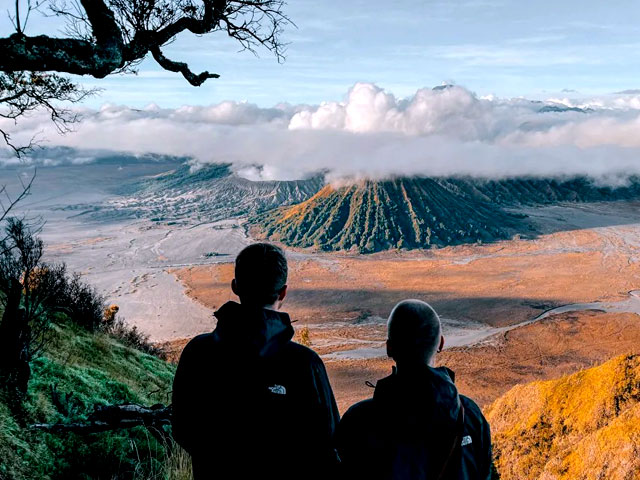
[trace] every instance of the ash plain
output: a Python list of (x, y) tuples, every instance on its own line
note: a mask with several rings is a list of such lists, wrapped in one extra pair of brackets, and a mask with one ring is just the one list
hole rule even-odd
[[(42, 164), (38, 166), (32, 194), (17, 206), (16, 214), (45, 220), (41, 235), (47, 246), (47, 261), (65, 261), (70, 269), (80, 273), (113, 303), (119, 305), (122, 316), (159, 342), (187, 338), (215, 327), (212, 308), (233, 296), (214, 291), (220, 298), (213, 303), (197, 292), (181, 272), (229, 264), (240, 250), (252, 241), (243, 216), (232, 210), (228, 219), (215, 214), (208, 220), (201, 215), (185, 216), (185, 202), (180, 198), (181, 218), (149, 218), (158, 213), (144, 210), (144, 202), (135, 193), (135, 184), (178, 171), (184, 165), (185, 159), (115, 155), (82, 164)], [(608, 312), (640, 313), (640, 304), (634, 291), (640, 284), (635, 265), (640, 258), (640, 202), (619, 201), (605, 203), (571, 204), (522, 208), (519, 212), (526, 213), (546, 235), (530, 240), (515, 239), (487, 245), (470, 245), (433, 250), (383, 253), (367, 256), (366, 264), (380, 262), (380, 268), (391, 268), (395, 265), (437, 263), (440, 268), (458, 268), (481, 262), (494, 265), (494, 270), (505, 267), (505, 273), (518, 268), (526, 270), (537, 257), (544, 263), (551, 258), (600, 255), (603, 275), (626, 264), (624, 285), (613, 285), (600, 295), (588, 294), (574, 302), (569, 295), (564, 305), (562, 294), (550, 298), (528, 291), (526, 297), (539, 300), (538, 306), (512, 320), (486, 321), (485, 310), (473, 311), (473, 302), (466, 304), (466, 313), (457, 317), (455, 309), (443, 309), (444, 325), (449, 347), (461, 347), (489, 341), (497, 335), (555, 314), (592, 309)], [(353, 360), (383, 357), (384, 310), (371, 312), (366, 304), (353, 305), (351, 311), (361, 311), (357, 323), (349, 312), (332, 321), (314, 322), (309, 313), (301, 315), (301, 324), (309, 326), (316, 345), (328, 360)], [(358, 261), (357, 255), (290, 250), (288, 255), (294, 263), (314, 262), (339, 284), (342, 276), (360, 274), (355, 268), (349, 272), (340, 266)], [(26, 182), (34, 168), (26, 165), (0, 167), (0, 182), (15, 192), (21, 179)], [(308, 291), (317, 278), (301, 278), (291, 289)], [(424, 294), (419, 289), (398, 287), (398, 296), (411, 293)], [(302, 293), (292, 299), (294, 313), (303, 302)], [(576, 259), (576, 282), (589, 281), (580, 275), (580, 259)], [(183, 198), (194, 197), (193, 205), (201, 198), (185, 190)], [(310, 308), (323, 309), (321, 298)], [(357, 288), (358, 281), (356, 277), (349, 282)], [(343, 329), (351, 332), (332, 336)], [(390, 287), (382, 281), (381, 288)], [(155, 196), (154, 209), (159, 204)]]

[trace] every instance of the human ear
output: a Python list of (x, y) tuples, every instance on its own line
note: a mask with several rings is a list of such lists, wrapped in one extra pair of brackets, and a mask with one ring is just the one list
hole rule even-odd
[(278, 301), (282, 302), (286, 296), (288, 288), (288, 286), (286, 285), (284, 285), (278, 294)]

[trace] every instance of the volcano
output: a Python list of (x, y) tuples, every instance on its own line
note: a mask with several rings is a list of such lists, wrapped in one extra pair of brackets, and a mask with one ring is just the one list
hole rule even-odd
[(587, 178), (576, 178), (568, 180), (520, 179), (486, 180), (463, 178), (399, 178), (390, 180), (376, 181), (367, 180), (339, 187), (328, 185), (306, 201), (296, 205), (274, 210), (255, 216), (252, 221), (266, 237), (294, 247), (314, 247), (325, 251), (352, 250), (362, 253), (370, 253), (383, 250), (425, 248), (471, 243), (482, 243), (510, 238), (517, 234), (535, 234), (535, 228), (524, 214), (518, 212), (517, 207), (568, 202), (605, 201), (640, 197), (639, 182), (633, 181), (628, 186), (617, 188), (597, 186)]

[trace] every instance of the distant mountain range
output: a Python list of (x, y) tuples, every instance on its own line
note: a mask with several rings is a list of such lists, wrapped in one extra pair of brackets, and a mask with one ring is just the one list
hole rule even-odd
[(619, 188), (601, 187), (584, 178), (568, 180), (520, 179), (488, 180), (469, 179), (402, 178), (385, 181), (364, 181), (341, 187), (326, 186), (310, 199), (297, 205), (266, 212), (252, 218), (252, 222), (267, 237), (295, 247), (313, 247), (323, 250), (353, 250), (363, 253), (399, 248), (426, 248), (467, 243), (487, 242), (509, 238), (516, 234), (525, 234), (535, 231), (525, 216), (513, 210), (520, 206), (539, 205), (560, 202), (605, 201), (640, 197), (640, 184), (634, 180), (629, 186)]
[(324, 180), (321, 176), (306, 180), (284, 181), (252, 181), (241, 177), (233, 173), (229, 165), (223, 164), (209, 164), (193, 170), (188, 164), (182, 164), (177, 168), (163, 174), (147, 178), (132, 184), (124, 185), (119, 192), (121, 196), (111, 201), (100, 213), (129, 218), (148, 218), (154, 221), (215, 221), (228, 218), (248, 216), (278, 207), (295, 204), (308, 199), (322, 187)]
[[(241, 177), (228, 164), (207, 164), (194, 169), (187, 161), (154, 159), (151, 164), (162, 160), (168, 169), (162, 173), (143, 177), (118, 185), (116, 196), (103, 203), (92, 205), (74, 205), (66, 208), (95, 219), (115, 219), (144, 218), (152, 221), (174, 223), (212, 222), (232, 218), (246, 218), (257, 235), (295, 247), (312, 247), (327, 251), (351, 250), (367, 254), (383, 250), (427, 248), (469, 243), (482, 243), (511, 238), (515, 235), (535, 235), (537, 231), (526, 215), (519, 211), (520, 207), (569, 202), (605, 201), (640, 198), (640, 181), (632, 178), (627, 186), (616, 188), (599, 186), (587, 178), (559, 179), (518, 178), (495, 180), (468, 178), (432, 178), (422, 177), (400, 178), (379, 181), (365, 180), (336, 186), (326, 183), (322, 176), (292, 181), (254, 181)], [(133, 168), (134, 164), (123, 163), (125, 170)]]

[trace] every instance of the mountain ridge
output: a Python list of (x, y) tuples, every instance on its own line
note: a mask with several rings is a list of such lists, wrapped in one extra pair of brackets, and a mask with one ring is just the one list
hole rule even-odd
[(256, 214), (274, 208), (298, 203), (309, 198), (322, 187), (324, 180), (321, 176), (298, 180), (263, 180), (255, 181), (244, 178), (233, 172), (230, 164), (207, 164), (195, 169), (187, 162), (172, 170), (122, 187), (119, 197), (99, 209), (98, 216), (115, 215), (126, 218), (148, 218), (157, 222), (171, 222), (195, 220), (211, 222)]
[(498, 238), (508, 238), (516, 232), (523, 217), (504, 212), (485, 202), (479, 202), (457, 192), (450, 186), (431, 179), (403, 179), (378, 182), (363, 181), (351, 186), (335, 188), (329, 184), (307, 201), (291, 207), (266, 213), (259, 220), (267, 236), (293, 246), (309, 247), (314, 246), (324, 250), (344, 250), (355, 249), (363, 253), (395, 248), (416, 248), (420, 246), (442, 246), (450, 244), (489, 241)]

